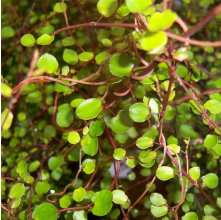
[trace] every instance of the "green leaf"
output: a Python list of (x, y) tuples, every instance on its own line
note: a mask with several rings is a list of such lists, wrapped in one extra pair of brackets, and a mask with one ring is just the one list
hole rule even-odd
[(111, 47), (112, 45), (112, 41), (111, 41), (108, 39), (102, 39), (102, 41), (103, 45), (107, 47)]
[(188, 70), (185, 66), (180, 64), (179, 66), (178, 64), (176, 71), (179, 77), (183, 78), (184, 77), (187, 75), (188, 75)]
[(82, 187), (78, 187), (80, 188), (75, 189), (73, 194), (73, 198), (76, 202), (80, 202), (81, 201), (85, 198), (86, 194), (86, 190)]
[(116, 10), (118, 6), (118, 1), (116, 0), (99, 0), (97, 4), (97, 8), (99, 12), (100, 13), (106, 17), (110, 17)]
[(109, 67), (111, 73), (116, 76), (123, 77), (121, 76), (126, 76), (130, 75), (132, 70), (134, 66), (134, 64), (130, 58), (127, 54), (119, 53), (120, 54), (116, 54), (111, 57)]
[(4, 27), (1, 29), (1, 39), (13, 37), (15, 35), (15, 31), (12, 27), (8, 26)]
[(103, 131), (104, 133), (105, 124), (103, 120), (104, 119), (99, 119), (95, 121), (92, 121), (89, 126), (89, 132), (91, 137), (99, 136), (102, 135)]
[(95, 59), (97, 64), (100, 65), (106, 58), (110, 56), (110, 53), (106, 52), (108, 51), (104, 51), (100, 53), (95, 57)]
[(1, 114), (1, 125), (3, 130), (8, 130), (11, 126), (13, 120), (13, 116), (12, 112), (7, 109), (9, 108), (6, 108)]
[(182, 218), (182, 220), (198, 220), (198, 217), (196, 213), (194, 212), (187, 212)]
[(215, 147), (218, 142), (218, 136), (214, 134), (212, 135), (208, 134), (204, 140), (204, 145), (207, 149), (211, 149), (211, 148)]
[(92, 198), (92, 202), (94, 202), (94, 205), (92, 209), (92, 213), (97, 216), (105, 216), (111, 210), (112, 206), (112, 202), (113, 196), (111, 192), (107, 190), (102, 190), (94, 194), (94, 196)]
[(17, 199), (19, 200), (15, 200), (11, 206), (11, 208), (16, 208), (20, 205), (21, 199)]
[(221, 197), (217, 197), (216, 203), (219, 208), (221, 208)]
[(58, 13), (60, 13), (66, 11), (67, 7), (65, 2), (63, 5), (62, 1), (61, 3), (56, 3), (54, 6), (53, 10)]
[(133, 122), (129, 116), (129, 112), (128, 111), (124, 111), (122, 110), (118, 112), (117, 116), (113, 117), (110, 121), (110, 126), (113, 131), (117, 133), (125, 133), (129, 128), (133, 126)]
[(221, 102), (216, 100), (211, 100), (207, 101), (204, 105), (204, 107), (210, 111), (211, 113), (215, 114), (219, 114), (221, 111)]
[(175, 155), (176, 152), (178, 154), (180, 151), (180, 146), (175, 144), (169, 144), (171, 145), (167, 145), (167, 149), (168, 148), (170, 153), (172, 154), (170, 155)]
[(150, 200), (153, 205), (158, 206), (162, 206), (166, 204), (166, 201), (161, 194), (157, 193), (152, 193), (150, 197)]
[(207, 188), (211, 188), (211, 189), (216, 187), (218, 184), (218, 179), (217, 175), (213, 173), (209, 173), (202, 177), (201, 178), (203, 182), (202, 183), (203, 185), (209, 187)]
[(74, 45), (75, 43), (74, 39), (70, 36), (65, 38), (62, 40), (62, 42), (63, 46), (68, 47)]
[(20, 176), (26, 172), (27, 172), (27, 165), (25, 161), (20, 161), (17, 166), (16, 172), (20, 175), (18, 176)]
[(140, 12), (145, 9), (153, 3), (153, 0), (144, 0), (146, 1), (140, 0), (126, 0), (126, 5), (130, 12), (135, 13)]
[(61, 208), (65, 208), (69, 207), (69, 206), (71, 203), (70, 196), (69, 195), (66, 195), (62, 196), (59, 200), (59, 204)]
[(2, 95), (7, 97), (11, 97), (12, 93), (12, 88), (7, 85), (6, 83), (2, 82), (1, 83), (1, 93)]
[(81, 138), (80, 137), (79, 133), (74, 131), (73, 132), (69, 132), (68, 137), (68, 142), (72, 144), (76, 144), (79, 143)]
[(158, 206), (151, 205), (151, 213), (156, 217), (160, 217), (166, 215), (168, 212), (168, 207), (166, 206), (156, 207)]
[(54, 56), (47, 53), (46, 53), (42, 55), (39, 59), (37, 63), (37, 66), (40, 70), (40, 68), (44, 68), (46, 69), (46, 73), (52, 74), (53, 73), (57, 71), (59, 65), (55, 57)]
[(94, 172), (95, 168), (95, 163), (93, 162), (88, 162), (84, 165), (83, 163), (83, 170), (86, 174), (90, 174)]
[(72, 109), (70, 108), (63, 108), (57, 113), (56, 120), (57, 124), (61, 127), (68, 127), (73, 123), (74, 119), (74, 113)]
[[(98, 149), (98, 141), (97, 137), (92, 137), (94, 138), (90, 138), (90, 140), (89, 144), (86, 144), (88, 145), (82, 147), (83, 152), (87, 154), (88, 155), (93, 156), (97, 153)], [(90, 137), (89, 134), (85, 136), (86, 138)]]
[(177, 17), (177, 15), (176, 13), (171, 11), (170, 9), (166, 9), (165, 11), (161, 12), (156, 12), (150, 17), (148, 26), (148, 30), (152, 32), (156, 32), (161, 30), (165, 30), (172, 26), (172, 25), (175, 21)]
[(142, 149), (146, 149), (153, 146), (153, 139), (148, 137), (141, 137), (137, 139), (136, 144), (138, 148)]
[(34, 172), (35, 171), (40, 167), (41, 163), (37, 160), (33, 161), (29, 166), (28, 172), (29, 171), (30, 172)]
[(207, 215), (209, 216), (205, 216), (204, 215), (203, 220), (219, 220), (217, 218), (211, 215)]
[(48, 161), (48, 166), (50, 170), (54, 170), (62, 165), (64, 161), (64, 159), (62, 155), (60, 155), (56, 157), (50, 157), (50, 159)]
[(127, 16), (130, 12), (128, 8), (125, 3), (120, 4), (122, 5), (117, 9), (117, 14), (123, 16)]
[(52, 171), (51, 176), (54, 180), (58, 181), (61, 177), (62, 173), (62, 171), (60, 167), (56, 168), (56, 169)]
[(189, 171), (190, 177), (194, 180), (198, 180), (200, 176), (200, 167), (192, 167)]
[(44, 135), (45, 137), (50, 139), (56, 136), (56, 131), (55, 127), (51, 125), (47, 125), (44, 129)]
[(114, 152), (113, 157), (117, 160), (123, 160), (125, 158), (126, 154), (126, 150), (125, 150), (121, 148), (118, 148), (114, 150)]
[(146, 163), (148, 163), (152, 161), (156, 158), (157, 154), (155, 151), (148, 150), (146, 151), (142, 151), (139, 156), (138, 158), (141, 162), (145, 164)]
[(140, 37), (138, 39), (139, 45), (140, 43), (140, 47), (142, 50), (151, 51), (157, 51), (167, 44), (168, 38), (167, 40), (167, 36), (164, 31), (158, 31), (160, 32), (152, 33), (146, 32), (142, 33)]
[(166, 114), (164, 118), (166, 120), (170, 120), (174, 118), (176, 114), (176, 112), (175, 108), (174, 108), (171, 106), (167, 106), (166, 109)]
[(77, 116), (82, 119), (85, 120), (89, 120), (94, 118), (98, 116), (98, 114), (102, 111), (103, 107), (100, 100), (95, 98), (91, 98), (84, 101), (77, 107), (76, 112)]
[(132, 105), (129, 110), (129, 115), (131, 119), (135, 122), (142, 122), (146, 121), (147, 118), (149, 114), (149, 109), (142, 103), (136, 103)]
[[(201, 111), (193, 100), (190, 100), (188, 103), (194, 113), (198, 115), (201, 115), (203, 113)], [(204, 105), (203, 107), (198, 101), (198, 104), (202, 107), (200, 108), (204, 109)]]
[(35, 45), (36, 41), (33, 35), (31, 34), (25, 34), (21, 39), (21, 44), (26, 47), (31, 47)]
[(35, 187), (35, 190), (38, 195), (42, 195), (46, 193), (47, 193), (50, 188), (50, 186), (47, 181), (41, 181), (43, 182), (38, 182)]
[(75, 211), (73, 214), (73, 216), (74, 220), (87, 220), (88, 219), (87, 216), (86, 212), (83, 210), (79, 210), (81, 211)]
[(77, 98), (79, 99), (75, 99), (71, 102), (71, 106), (74, 108), (76, 108), (84, 101), (86, 100), (82, 98)]
[(84, 61), (82, 62), (86, 62), (92, 59), (93, 59), (94, 55), (93, 53), (89, 52), (84, 52), (78, 55), (79, 60)]
[(173, 178), (175, 174), (174, 173), (173, 169), (170, 167), (166, 166), (162, 166), (162, 167), (157, 168), (156, 175), (158, 178), (159, 179), (163, 181), (169, 180), (169, 179)]
[(17, 201), (19, 199), (24, 195), (25, 191), (25, 187), (23, 183), (17, 183), (15, 184), (14, 184), (10, 190), (9, 194), (8, 196), (12, 199), (16, 198)]
[(74, 65), (78, 63), (78, 57), (77, 53), (73, 50), (69, 49), (65, 49), (63, 53), (63, 60), (69, 64)]
[(49, 203), (43, 203), (39, 205), (34, 209), (34, 210), (32, 214), (32, 218), (35, 220), (56, 220), (57, 218), (56, 210), (54, 206), (55, 205), (53, 205)]
[(47, 45), (51, 43), (53, 40), (54, 42), (54, 35), (51, 36), (47, 34), (44, 34), (40, 36), (37, 40), (37, 44), (40, 45)]
[(137, 159), (128, 158), (126, 161), (126, 165), (131, 168), (134, 168), (137, 164)]
[(112, 190), (113, 198), (113, 202), (116, 204), (125, 204), (127, 202), (128, 198), (128, 196), (123, 192), (125, 191), (119, 190), (114, 190), (113, 192)]
[(205, 205), (204, 208), (204, 213), (207, 215), (212, 215), (215, 214), (213, 215), (217, 214), (217, 212), (215, 208), (211, 205)]

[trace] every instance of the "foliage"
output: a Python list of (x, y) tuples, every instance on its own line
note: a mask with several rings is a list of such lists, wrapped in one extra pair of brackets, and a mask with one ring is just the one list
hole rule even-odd
[(221, 218), (221, 178), (221, 58), (220, 43), (221, 6), (219, 0), (180, 0), (176, 1), (130, 0), (121, 1), (117, 0), (41, 1), (16, 1), (2, 0), (2, 72), (1, 83), (2, 105), (1, 121), (2, 133), (2, 174), (1, 178), (2, 200), (2, 219), (39, 220), (73, 219), (77, 220), (96, 219), (156, 219), (215, 220)]

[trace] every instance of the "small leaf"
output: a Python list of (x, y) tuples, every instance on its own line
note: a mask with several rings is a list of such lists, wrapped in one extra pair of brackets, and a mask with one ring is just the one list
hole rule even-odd
[(221, 102), (217, 100), (211, 100), (207, 101), (204, 105), (204, 107), (210, 111), (211, 113), (215, 114), (219, 114), (221, 111)]
[(15, 31), (12, 27), (8, 26), (7, 27), (3, 27), (1, 30), (1, 37), (2, 39), (7, 38), (9, 38), (15, 35)]
[(78, 57), (77, 53), (73, 50), (69, 49), (65, 49), (63, 53), (63, 60), (69, 64), (74, 65), (77, 63), (78, 63)]
[(23, 183), (17, 183), (15, 184), (14, 184), (10, 190), (9, 194), (8, 196), (12, 199), (16, 198), (16, 200), (20, 199), (24, 194), (25, 190), (25, 187)]
[(103, 107), (100, 100), (95, 98), (91, 98), (84, 101), (77, 107), (76, 112), (77, 116), (82, 119), (85, 120), (89, 120), (94, 118), (98, 116), (98, 114), (102, 111)]
[[(199, 108), (193, 100), (190, 100), (188, 103), (190, 106), (192, 110), (195, 114), (200, 115), (202, 114), (201, 110)], [(200, 108), (204, 109), (204, 105), (203, 107), (198, 101), (198, 104), (202, 107)]]
[(130, 12), (135, 13), (139, 12), (145, 9), (153, 3), (153, 0), (144, 0), (146, 1), (140, 0), (126, 0), (126, 5)]
[(43, 203), (39, 205), (34, 209), (34, 210), (32, 214), (32, 218), (35, 220), (56, 220), (57, 218), (56, 210), (54, 206), (55, 205), (53, 205), (49, 203)]
[(157, 193), (152, 193), (150, 197), (150, 200), (153, 205), (158, 206), (162, 206), (166, 204), (166, 201), (161, 194)]
[(71, 106), (74, 108), (76, 108), (84, 101), (86, 100), (82, 98), (76, 98), (78, 99), (74, 99), (71, 103)]
[(141, 162), (145, 164), (146, 163), (148, 163), (152, 161), (156, 158), (157, 154), (155, 151), (148, 150), (146, 151), (142, 151), (139, 156), (138, 158)]
[(158, 178), (159, 179), (163, 181), (165, 181), (174, 177), (174, 172), (172, 168), (167, 166), (163, 166), (158, 168), (157, 167), (156, 175)]
[(66, 47), (74, 45), (75, 43), (74, 39), (70, 36), (65, 38), (62, 40), (63, 47), (64, 46)]
[(166, 109), (166, 114), (164, 118), (166, 120), (170, 120), (174, 118), (176, 114), (176, 112), (175, 108), (174, 108), (171, 106), (167, 106)]
[(116, 10), (118, 6), (118, 1), (116, 0), (99, 0), (97, 4), (97, 8), (99, 12), (100, 13), (106, 17), (110, 17)]
[(82, 62), (86, 62), (92, 59), (93, 59), (94, 55), (93, 53), (89, 52), (84, 52), (78, 55), (79, 60), (84, 61)]
[(118, 148), (114, 150), (114, 152), (113, 157), (117, 160), (123, 160), (124, 159), (126, 155), (126, 151), (125, 150), (121, 148)]
[(68, 142), (72, 144), (76, 144), (80, 142), (80, 136), (78, 132), (72, 131), (74, 132), (69, 132), (68, 137)]
[(28, 171), (30, 172), (34, 172), (35, 171), (40, 167), (41, 163), (37, 160), (36, 160), (32, 162), (29, 167)]
[(7, 97), (11, 97), (12, 93), (12, 88), (10, 87), (5, 83), (1, 82), (1, 93), (2, 95)]
[(153, 139), (148, 137), (141, 137), (137, 139), (136, 144), (138, 148), (142, 149), (146, 149), (153, 146)]
[(169, 149), (169, 150), (171, 154), (171, 155), (175, 155), (176, 152), (178, 154), (180, 151), (180, 146), (175, 144), (171, 144), (166, 147)]
[(17, 166), (16, 172), (19, 173), (19, 177), (20, 176), (26, 172), (27, 172), (27, 165), (25, 161), (20, 161)]
[(67, 8), (66, 3), (56, 3), (54, 6), (53, 10), (58, 13), (60, 13), (66, 11)]
[(201, 178), (203, 182), (202, 184), (205, 186), (208, 186), (206, 187), (213, 189), (211, 188), (215, 188), (218, 184), (218, 179), (217, 175), (213, 173), (209, 173), (202, 177)]
[(93, 162), (89, 162), (84, 165), (83, 166), (83, 170), (86, 174), (90, 174), (94, 172), (95, 168), (95, 163)]
[(99, 136), (102, 135), (103, 131), (104, 132), (105, 125), (103, 119), (98, 119), (100, 120), (93, 121), (90, 123), (89, 128), (89, 132), (91, 137)]
[(102, 41), (103, 45), (107, 47), (111, 47), (112, 45), (112, 41), (111, 41), (108, 39), (102, 39)]
[(113, 192), (112, 190), (113, 198), (113, 202), (116, 204), (125, 204), (127, 202), (128, 198), (128, 196), (123, 192), (125, 191), (119, 190), (114, 190)]
[(151, 51), (157, 51), (167, 44), (168, 38), (167, 40), (167, 36), (164, 31), (158, 31), (160, 32), (152, 33), (146, 32), (142, 33), (140, 37), (139, 36), (138, 41), (142, 50)]
[(79, 202), (83, 200), (86, 195), (86, 190), (82, 187), (78, 187), (80, 188), (75, 189), (73, 195), (73, 199), (77, 202)]
[(56, 130), (54, 126), (50, 125), (46, 125), (44, 129), (44, 136), (49, 139), (50, 139), (56, 136)]
[(69, 206), (71, 203), (70, 196), (69, 195), (66, 195), (62, 196), (59, 200), (59, 204), (61, 208), (65, 208), (69, 207)]
[(37, 40), (37, 44), (40, 45), (47, 45), (51, 43), (54, 39), (54, 35), (51, 36), (47, 34), (44, 34), (40, 36)]
[(35, 45), (36, 41), (33, 35), (31, 34), (25, 34), (21, 39), (21, 44), (26, 47), (31, 47)]
[(7, 109), (9, 108), (6, 108), (1, 114), (1, 125), (3, 130), (8, 130), (11, 126), (13, 120), (13, 116), (12, 112)]
[(62, 165), (64, 161), (64, 159), (62, 155), (60, 155), (56, 157), (50, 157), (50, 159), (48, 161), (48, 166), (50, 170), (54, 170)]
[(117, 9), (117, 14), (123, 16), (127, 16), (130, 12), (125, 3), (120, 4), (122, 5)]
[(134, 168), (137, 164), (137, 159), (128, 158), (126, 161), (126, 165), (131, 168)]
[(194, 180), (198, 180), (200, 176), (200, 167), (192, 167), (189, 171), (190, 177)]
[(187, 212), (182, 218), (182, 220), (198, 220), (198, 217), (196, 213), (194, 212)]
[(73, 215), (73, 219), (76, 220), (87, 220), (88, 218), (87, 217), (87, 213), (83, 210), (79, 210), (81, 211), (75, 211)]
[(129, 110), (129, 115), (131, 119), (135, 122), (142, 122), (146, 121), (147, 118), (149, 114), (149, 109), (142, 103), (136, 103), (132, 105)]
[(127, 76), (131, 74), (132, 68), (134, 67), (134, 63), (133, 63), (128, 55), (121, 53), (117, 54), (116, 54), (111, 57), (109, 67), (110, 70), (113, 75), (121, 77), (123, 76)]
[(50, 188), (50, 186), (47, 181), (41, 181), (43, 182), (38, 182), (35, 187), (35, 190), (38, 195), (42, 195), (46, 193), (47, 193)]
[[(82, 148), (83, 152), (87, 154), (88, 155), (93, 156), (97, 153), (98, 149), (98, 141), (97, 137), (93, 137), (95, 138), (91, 138), (89, 144), (88, 144)], [(87, 135), (86, 134), (86, 138), (91, 136)]]
[(212, 135), (208, 134), (204, 140), (204, 145), (207, 149), (211, 149), (211, 148), (215, 147), (218, 142), (218, 136), (214, 134)]
[(70, 108), (63, 108), (57, 113), (56, 120), (57, 124), (61, 127), (68, 127), (73, 123), (74, 119), (74, 113), (72, 109)]
[(168, 207), (166, 206), (156, 207), (158, 206), (151, 205), (151, 213), (156, 217), (160, 217), (166, 215), (168, 212)]
[(102, 51), (104, 52), (99, 53), (95, 58), (97, 64), (100, 65), (106, 58), (110, 56), (110, 54), (106, 51)]
[(40, 68), (46, 68), (46, 73), (52, 74), (53, 73), (56, 71), (57, 71), (59, 65), (55, 57), (47, 53), (46, 53), (42, 55), (39, 59), (37, 63), (37, 67)]
[(94, 203), (94, 205), (92, 209), (92, 213), (97, 216), (105, 216), (111, 210), (112, 206), (112, 202), (113, 196), (111, 192), (107, 190), (102, 190), (94, 194), (93, 198), (92, 196), (92, 200)]

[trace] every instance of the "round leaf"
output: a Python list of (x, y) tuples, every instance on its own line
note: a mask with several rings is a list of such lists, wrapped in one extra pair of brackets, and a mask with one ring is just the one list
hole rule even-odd
[(68, 142), (72, 144), (76, 144), (80, 142), (80, 136), (78, 132), (72, 131), (74, 132), (70, 132), (68, 135)]
[(153, 0), (144, 0), (146, 1), (140, 0), (126, 0), (126, 5), (130, 12), (135, 13), (139, 12), (145, 9), (153, 3)]
[(196, 213), (194, 212), (187, 212), (182, 218), (182, 220), (198, 220), (198, 217)]
[(147, 118), (149, 114), (149, 109), (142, 103), (136, 103), (132, 105), (129, 110), (129, 115), (132, 120), (136, 122), (142, 122), (146, 121)]
[(151, 213), (156, 217), (160, 217), (166, 215), (168, 212), (168, 207), (166, 206), (156, 207), (158, 206), (151, 205)]
[(167, 203), (166, 202), (166, 201), (161, 194), (157, 193), (152, 193), (150, 197), (150, 200), (153, 205), (158, 206), (162, 206)]
[(56, 120), (57, 124), (61, 127), (68, 127), (73, 123), (74, 119), (74, 113), (72, 109), (68, 108), (63, 108), (57, 113)]
[(88, 219), (87, 216), (86, 212), (83, 210), (79, 210), (81, 211), (75, 211), (73, 215), (74, 220), (87, 220)]
[(12, 112), (7, 109), (9, 108), (6, 108), (1, 114), (1, 125), (3, 130), (8, 130), (11, 126), (13, 120), (13, 116)]
[(114, 190), (113, 192), (112, 190), (113, 198), (113, 202), (117, 204), (125, 204), (127, 202), (128, 198), (126, 194), (125, 195), (124, 191), (120, 190)]
[(54, 35), (51, 36), (47, 34), (44, 34), (37, 39), (37, 44), (40, 45), (47, 45), (51, 43), (54, 39)]
[(70, 196), (69, 195), (65, 195), (59, 199), (59, 203), (60, 207), (65, 208), (67, 208), (71, 203)]
[(140, 37), (139, 36), (138, 41), (140, 45), (141, 49), (148, 51), (157, 51), (161, 48), (167, 44), (167, 35), (162, 31), (158, 31), (160, 32), (152, 33), (146, 32), (142, 33)]
[(77, 116), (82, 119), (85, 120), (89, 120), (94, 118), (98, 116), (98, 114), (102, 111), (103, 107), (100, 100), (95, 98), (91, 98), (84, 101), (77, 107), (76, 112)]
[[(88, 144), (82, 148), (83, 152), (87, 154), (88, 155), (93, 156), (97, 153), (98, 149), (98, 141), (97, 137), (93, 137), (95, 138), (91, 138), (89, 144)], [(89, 137), (89, 135), (85, 136), (88, 137)]]
[(189, 171), (190, 177), (194, 180), (198, 180), (200, 176), (200, 167), (192, 167)]
[(204, 140), (204, 145), (207, 149), (211, 149), (211, 148), (215, 147), (218, 141), (218, 136), (216, 135), (212, 135), (208, 134)]
[(66, 3), (56, 3), (54, 6), (53, 10), (58, 13), (60, 13), (66, 11), (67, 8)]
[(1, 82), (1, 94), (7, 97), (11, 97), (12, 93), (12, 88), (10, 87), (5, 83)]
[(90, 162), (86, 163), (85, 167), (83, 164), (83, 170), (86, 174), (90, 174), (94, 172), (95, 168), (95, 163), (93, 162)]
[(50, 170), (54, 170), (62, 165), (64, 161), (64, 159), (62, 155), (60, 155), (56, 157), (50, 157), (50, 159), (48, 161), (48, 165)]
[(83, 187), (79, 187), (79, 188), (74, 190), (73, 197), (73, 199), (77, 202), (79, 202), (83, 200), (86, 195), (86, 191)]
[(57, 71), (59, 65), (55, 57), (47, 53), (46, 53), (42, 55), (39, 59), (37, 63), (37, 67), (40, 68), (44, 68), (46, 69), (46, 73), (52, 74), (53, 73), (56, 71)]
[(39, 168), (41, 163), (37, 160), (35, 160), (35, 161), (31, 163), (28, 170), (29, 172), (33, 172), (37, 170)]
[(174, 172), (172, 168), (167, 166), (163, 166), (158, 168), (157, 167), (156, 175), (158, 178), (159, 179), (163, 181), (165, 181), (174, 177)]
[(32, 214), (32, 218), (35, 220), (56, 220), (57, 218), (56, 210), (54, 206), (55, 205), (53, 205), (49, 203), (42, 203), (42, 204), (37, 206), (34, 210)]
[(99, 136), (103, 133), (105, 126), (103, 119), (98, 119), (100, 120), (93, 121), (90, 123), (89, 128), (89, 132), (91, 137)]
[(99, 53), (95, 58), (97, 64), (100, 65), (106, 58), (110, 56), (110, 54), (106, 51), (102, 51), (104, 52)]
[(8, 26), (1, 29), (1, 36), (2, 40), (4, 38), (9, 38), (15, 35), (15, 31), (12, 27)]
[(97, 216), (105, 216), (111, 210), (112, 206), (112, 202), (113, 196), (111, 192), (107, 190), (102, 190), (94, 194), (93, 198), (92, 196), (92, 200), (94, 203), (94, 205), (92, 209), (92, 213)]
[(23, 183), (17, 183), (15, 184), (14, 184), (10, 190), (9, 194), (8, 196), (12, 199), (16, 198), (16, 200), (20, 199), (23, 195), (25, 191), (25, 187)]
[(210, 111), (211, 113), (216, 114), (220, 113), (221, 111), (221, 102), (217, 100), (211, 100), (207, 101), (204, 105), (204, 107)]
[(171, 155), (175, 155), (176, 152), (178, 154), (180, 151), (180, 146), (179, 146), (175, 144), (171, 144), (166, 147), (169, 149), (169, 150), (171, 154)]
[(31, 47), (35, 45), (36, 41), (33, 35), (31, 34), (25, 34), (21, 39), (21, 44), (26, 47)]
[(142, 149), (146, 149), (152, 146), (153, 146), (153, 139), (148, 137), (141, 137), (137, 139), (136, 144), (138, 148)]
[(218, 184), (218, 179), (217, 175), (213, 173), (210, 173), (202, 177), (201, 178), (203, 182), (203, 185), (208, 186), (206, 187), (213, 189), (211, 188), (215, 188)]
[(121, 77), (123, 76), (127, 76), (131, 74), (132, 68), (134, 67), (134, 63), (131, 60), (129, 56), (125, 54), (119, 53), (120, 54), (115, 54), (115, 55), (111, 57), (109, 67), (110, 70), (113, 75)]
[(100, 13), (106, 17), (109, 17), (114, 13), (118, 6), (118, 1), (116, 0), (99, 0), (97, 4), (97, 8)]
[(78, 57), (77, 53), (73, 50), (69, 49), (65, 49), (63, 53), (63, 60), (69, 64), (74, 65), (77, 63), (78, 63)]
[(63, 47), (64, 46), (66, 47), (74, 45), (75, 43), (74, 39), (70, 36), (65, 38), (62, 40)]
[(92, 59), (93, 59), (94, 55), (93, 53), (89, 52), (84, 52), (78, 55), (79, 60), (84, 61), (82, 62), (86, 62)]
[(26, 172), (27, 170), (27, 166), (25, 161), (20, 161), (17, 166), (16, 172), (19, 173), (20, 176)]
[(123, 160), (125, 158), (126, 154), (126, 150), (125, 150), (121, 148), (118, 148), (114, 150), (114, 152), (113, 157), (117, 160)]
[(35, 187), (35, 190), (38, 195), (42, 195), (46, 193), (47, 193), (50, 188), (50, 186), (47, 181), (41, 181), (43, 182), (38, 182)]

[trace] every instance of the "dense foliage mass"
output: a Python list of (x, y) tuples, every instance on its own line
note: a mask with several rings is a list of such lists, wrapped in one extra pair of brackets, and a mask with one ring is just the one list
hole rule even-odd
[(2, 0), (2, 72), (1, 83), (2, 105), (1, 121), (2, 133), (2, 165), (1, 169), (2, 219), (18, 219), (49, 220), (64, 219), (68, 220), (105, 219), (153, 219), (214, 220), (221, 219), (221, 91), (221, 5), (219, 0), (102, 0), (56, 1)]

